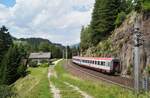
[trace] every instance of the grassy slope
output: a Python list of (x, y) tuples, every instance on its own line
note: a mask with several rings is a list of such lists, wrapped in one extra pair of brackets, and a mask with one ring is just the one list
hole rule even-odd
[(30, 74), (23, 78), (22, 78), (15, 82), (14, 87), (16, 90), (17, 95), (18, 93), (17, 97), (22, 98), (52, 98), (51, 95), (49, 88), (49, 83), (47, 77), (47, 68), (37, 67), (39, 68), (31, 68), (27, 69), (30, 71)]
[[(57, 72), (59, 79), (59, 80), (64, 81), (66, 81), (72, 84), (77, 86), (82, 90), (87, 92), (91, 95), (95, 97), (93, 98), (136, 98), (136, 97), (132, 91), (127, 90), (115, 85), (110, 85), (106, 83), (100, 82), (96, 82), (96, 83), (92, 81), (82, 80), (78, 78), (68, 74), (65, 70), (62, 65), (63, 65), (64, 61), (60, 61), (62, 62), (59, 62), (55, 68), (56, 72)], [(144, 94), (141, 94), (139, 98), (146, 98), (149, 97)]]

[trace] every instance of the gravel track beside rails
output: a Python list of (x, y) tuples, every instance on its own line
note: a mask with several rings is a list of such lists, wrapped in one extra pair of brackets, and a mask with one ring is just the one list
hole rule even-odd
[(133, 79), (131, 79), (123, 77), (111, 75), (104, 74), (90, 69), (82, 67), (71, 62), (71, 60), (70, 60), (66, 63), (64, 64), (66, 65), (64, 65), (67, 70), (74, 75), (75, 75), (82, 78), (87, 79), (98, 80), (99, 82), (99, 80), (103, 81), (117, 85), (118, 85), (125, 88), (132, 90), (133, 90)]

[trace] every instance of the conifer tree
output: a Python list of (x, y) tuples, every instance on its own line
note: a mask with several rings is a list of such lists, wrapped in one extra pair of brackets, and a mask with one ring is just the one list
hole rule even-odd
[(3, 59), (1, 64), (2, 66), (1, 65), (1, 70), (2, 74), (1, 75), (2, 83), (5, 84), (9, 85), (10, 84), (16, 81), (17, 78), (18, 80), (19, 76), (17, 72), (17, 70), (20, 64), (21, 57), (17, 46), (11, 46), (8, 51), (4, 58)]
[[(3, 25), (0, 29), (0, 61), (1, 63), (1, 61), (3, 58), (3, 57), (8, 50), (9, 48), (12, 44), (12, 39), (9, 33), (7, 28), (4, 26)], [(2, 64), (0, 64), (0, 65), (1, 65)]]
[(95, 45), (105, 37), (109, 35), (112, 30), (113, 30), (115, 26), (114, 22), (115, 24), (115, 20), (117, 15), (119, 11), (120, 3), (121, 5), (121, 0), (96, 0), (94, 7), (94, 10), (93, 11), (91, 24), (92, 32), (91, 36), (92, 38), (92, 44)]

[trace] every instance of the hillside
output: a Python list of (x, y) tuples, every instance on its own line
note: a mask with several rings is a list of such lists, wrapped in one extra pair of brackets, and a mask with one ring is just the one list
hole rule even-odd
[[(96, 0), (93, 13), (91, 14), (93, 15), (92, 19), (91, 24), (86, 27), (83, 27), (81, 31), (81, 41), (80, 45), (81, 51), (81, 56), (105, 57), (111, 57), (120, 58), (123, 71), (122, 69), (122, 74), (127, 74), (132, 75), (133, 69), (133, 51), (134, 47), (133, 36), (133, 30), (134, 30), (133, 26), (135, 22), (135, 18), (139, 17), (140, 27), (140, 31), (142, 35), (142, 39), (144, 40), (143, 46), (140, 47), (140, 64), (142, 71), (141, 69), (142, 73), (145, 68), (146, 70), (146, 66), (150, 66), (150, 38), (150, 10), (150, 5), (149, 7), (150, 2), (147, 0), (143, 0), (145, 1), (141, 2), (135, 6), (133, 2), (127, 2), (128, 1), (132, 1), (130, 0), (124, 2), (120, 2), (125, 5), (123, 10), (121, 5), (115, 8), (121, 9), (121, 11), (115, 10), (119, 13), (117, 14), (112, 14), (115, 16), (110, 16), (111, 13), (104, 10), (109, 10), (109, 7), (111, 7), (111, 1), (109, 6), (107, 3), (107, 7), (103, 6), (100, 5), (102, 5), (100, 1)], [(130, 9), (127, 7), (132, 6)], [(129, 4), (124, 3), (126, 2)], [(117, 3), (120, 5), (122, 4)], [(114, 19), (114, 21), (111, 20)], [(99, 18), (102, 17), (104, 18)]]
[(16, 44), (20, 44), (24, 46), (25, 50), (29, 53), (28, 54), (31, 52), (42, 52), (40, 51), (45, 52), (50, 52), (52, 53), (52, 57), (55, 58), (61, 58), (62, 56), (62, 54), (64, 47), (63, 45), (55, 43), (53, 43), (47, 39), (39, 38), (24, 38), (16, 39), (18, 38), (13, 38), (13, 42)]
[[(127, 73), (127, 71), (131, 71), (132, 70), (133, 62), (133, 49), (134, 45), (132, 33), (133, 29), (134, 18), (136, 17), (137, 13), (133, 12), (128, 15), (126, 20), (123, 22), (121, 26), (117, 28), (113, 31), (111, 36), (107, 39), (101, 42), (95, 47), (89, 48), (86, 53), (85, 55), (88, 56), (92, 56), (109, 57), (113, 57), (120, 58), (121, 62), (123, 66), (123, 73)], [(150, 63), (150, 38), (149, 40), (150, 36), (150, 17), (146, 15), (140, 14), (137, 15), (140, 17), (141, 24), (142, 24), (140, 29), (142, 34), (142, 36), (144, 40), (144, 45), (140, 47), (140, 51), (141, 69), (143, 70), (147, 64), (147, 67)]]

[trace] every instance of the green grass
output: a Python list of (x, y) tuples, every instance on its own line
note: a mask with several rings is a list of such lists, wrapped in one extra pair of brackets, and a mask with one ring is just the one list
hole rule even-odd
[(68, 86), (63, 82), (65, 81), (59, 80), (59, 79), (55, 77), (51, 77), (51, 79), (50, 79), (54, 86), (55, 85), (58, 89), (59, 87), (61, 97), (64, 98), (84, 98), (80, 95), (81, 94), (72, 88)]
[(25, 77), (20, 79), (14, 83), (14, 88), (16, 89), (15, 91), (17, 94), (18, 95), (13, 98), (53, 98), (51, 97), (52, 95), (50, 92), (49, 83), (47, 77), (47, 69), (49, 68), (38, 67), (36, 68), (31, 68), (27, 69), (30, 71), (30, 74)]
[[(133, 91), (128, 90), (115, 85), (113, 85), (103, 82), (97, 81), (97, 82), (86, 80), (82, 80), (76, 77), (71, 75), (66, 71), (62, 65), (63, 65), (64, 61), (60, 61), (57, 65), (56, 67), (55, 65), (55, 69), (59, 77), (59, 80), (68, 82), (69, 83), (77, 86), (82, 90), (86, 92), (95, 98), (137, 98)], [(145, 94), (140, 94), (139, 98), (146, 98), (150, 97), (150, 93), (146, 93), (148, 94), (147, 95)], [(149, 97), (148, 95), (149, 94)]]
[(143, 9), (147, 11), (150, 11), (150, 0), (145, 0), (145, 2), (143, 4)]

